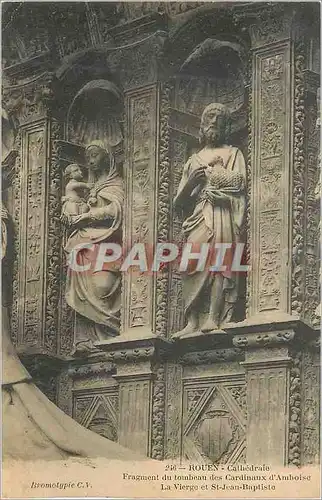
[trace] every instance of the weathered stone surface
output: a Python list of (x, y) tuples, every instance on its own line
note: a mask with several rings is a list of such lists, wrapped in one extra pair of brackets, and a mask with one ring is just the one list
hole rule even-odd
[[(317, 463), (319, 459), (319, 287), (319, 132), (319, 7), (318, 3), (162, 2), (100, 2), (35, 4), (28, 2), (3, 6), (3, 197), (12, 217), (13, 246), (5, 275), (8, 284), (6, 302), (10, 308), (12, 341), (41, 389), (66, 412), (87, 428), (159, 460), (184, 457), (201, 464), (245, 462), (300, 465)], [(103, 222), (119, 220), (117, 239), (127, 252), (134, 243), (144, 243), (150, 261), (156, 244), (171, 242), (182, 245), (196, 229), (204, 229), (202, 218), (194, 221), (190, 218), (198, 203), (192, 189), (202, 187), (201, 177), (182, 198), (185, 214), (175, 208), (192, 159), (202, 156), (206, 167), (215, 155), (224, 158), (220, 177), (212, 179), (217, 190), (226, 179), (228, 150), (238, 155), (243, 187), (241, 195), (231, 194), (228, 206), (222, 207), (215, 195), (211, 200), (212, 242), (245, 243), (248, 272), (238, 276), (216, 273), (210, 281), (219, 287), (187, 286), (188, 279), (176, 265), (164, 266), (159, 272), (113, 271), (113, 283), (87, 278), (72, 286), (65, 247), (74, 238), (68, 217), (86, 217), (105, 188), (115, 201), (115, 185), (105, 186), (107, 170), (117, 172), (121, 195), (117, 218), (105, 191), (99, 208), (112, 212)], [(221, 139), (200, 145), (211, 120)], [(94, 218), (81, 229), (95, 239), (98, 227)], [(88, 183), (76, 192), (66, 179)], [(100, 176), (86, 175), (88, 165), (99, 167)], [(65, 292), (79, 290), (81, 306)], [(200, 233), (192, 240), (199, 243), (211, 241)], [(114, 231), (100, 241), (116, 242)], [(106, 294), (114, 290), (114, 304)]]

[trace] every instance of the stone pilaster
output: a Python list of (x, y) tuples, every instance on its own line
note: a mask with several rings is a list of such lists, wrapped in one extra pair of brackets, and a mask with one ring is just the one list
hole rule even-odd
[(14, 190), (15, 246), (16, 251), (15, 280), (16, 284), (13, 291), (12, 330), (13, 338), (20, 352), (40, 353), (53, 355), (57, 354), (58, 310), (60, 287), (60, 221), (61, 177), (55, 141), (63, 137), (63, 127), (57, 119), (53, 118), (52, 107), (55, 90), (55, 80), (52, 74), (46, 73), (35, 78), (4, 89), (4, 105), (17, 127), (17, 135), (15, 147), (18, 152), (13, 184)]
[(132, 335), (126, 339), (118, 336), (114, 339), (99, 343), (100, 349), (105, 352), (105, 359), (115, 364), (116, 370), (114, 377), (119, 383), (119, 406), (118, 439), (119, 443), (147, 455), (157, 459), (163, 458), (165, 385), (164, 380), (164, 366), (161, 360), (164, 352), (168, 349), (168, 343), (155, 336), (148, 338), (136, 338)]
[[(242, 15), (245, 22), (249, 24), (252, 59), (252, 116), (249, 142), (251, 171), (248, 181), (249, 189), (249, 246), (250, 268), (247, 291), (248, 301), (247, 317), (255, 322), (272, 314), (281, 318), (296, 316), (314, 324), (312, 312), (318, 301), (316, 233), (318, 233), (316, 216), (318, 209), (312, 200), (312, 186), (316, 180), (318, 144), (311, 126), (310, 139), (306, 138), (306, 131), (310, 126), (308, 117), (315, 115), (308, 108), (316, 105), (312, 100), (312, 73), (306, 69), (309, 65), (306, 47), (309, 26), (304, 17), (288, 6), (272, 5), (257, 13), (245, 10)], [(312, 272), (306, 273), (305, 267), (313, 268)], [(306, 212), (309, 216), (306, 224)]]
[(269, 44), (261, 43), (256, 39), (256, 44), (253, 50), (253, 92), (252, 101), (253, 107), (252, 148), (252, 169), (250, 209), (250, 219), (252, 239), (250, 253), (251, 257), (249, 316), (277, 313), (290, 313), (291, 263), (291, 218), (290, 205), (292, 197), (291, 172), (292, 145), (290, 124), (292, 113), (291, 75), (290, 71), (291, 57), (291, 39)]
[[(308, 431), (303, 429), (306, 425), (301, 402), (304, 392), (306, 398), (311, 399), (312, 395), (312, 386), (305, 388), (302, 381), (308, 364), (303, 359), (303, 352), (310, 352), (309, 345), (314, 341), (316, 334), (304, 323), (294, 319), (294, 321), (274, 322), (252, 325), (239, 324), (226, 328), (228, 334), (233, 334), (233, 344), (237, 347), (245, 350), (245, 360), (242, 364), (245, 368), (247, 400), (247, 444), (246, 463), (261, 463), (266, 462), (275, 465), (293, 465), (298, 466), (305, 463), (305, 456), (301, 451)], [(313, 380), (313, 384), (317, 390), (317, 382)], [(317, 409), (316, 400), (312, 404)]]

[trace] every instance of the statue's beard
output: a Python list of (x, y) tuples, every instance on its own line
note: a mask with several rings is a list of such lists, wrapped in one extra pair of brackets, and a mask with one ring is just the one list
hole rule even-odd
[(221, 141), (221, 135), (218, 131), (218, 130), (212, 127), (208, 127), (203, 129), (203, 133), (204, 141), (207, 145), (212, 146), (216, 146), (220, 145)]

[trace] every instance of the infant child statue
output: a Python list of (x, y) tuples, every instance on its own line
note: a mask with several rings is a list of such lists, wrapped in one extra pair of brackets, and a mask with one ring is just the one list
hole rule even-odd
[(69, 164), (65, 170), (64, 175), (67, 181), (65, 189), (65, 195), (62, 199), (63, 206), (62, 211), (63, 217), (68, 219), (68, 218), (80, 215), (89, 211), (89, 207), (85, 200), (85, 197), (90, 189), (91, 185), (83, 181), (83, 174), (79, 165), (77, 164)]

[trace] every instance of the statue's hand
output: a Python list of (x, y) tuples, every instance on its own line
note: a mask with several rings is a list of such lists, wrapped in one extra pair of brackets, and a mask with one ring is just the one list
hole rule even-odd
[(189, 187), (189, 189), (193, 189), (205, 179), (205, 168), (203, 167), (199, 167), (191, 173), (188, 179), (187, 183)]
[(89, 219), (88, 212), (85, 213), (80, 215), (75, 216), (71, 216), (70, 219), (70, 225), (74, 226), (78, 226), (79, 225), (83, 222), (85, 221), (89, 221)]
[(71, 222), (72, 216), (68, 214), (64, 213), (62, 213), (60, 218), (62, 223), (67, 226), (70, 226), (71, 224)]

